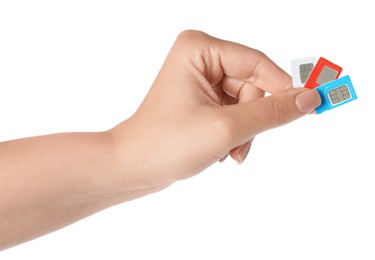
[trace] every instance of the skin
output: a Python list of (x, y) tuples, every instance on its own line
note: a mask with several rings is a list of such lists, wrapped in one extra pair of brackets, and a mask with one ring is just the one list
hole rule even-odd
[[(218, 39), (197, 31), (184, 31), (178, 36), (146, 97), (134, 115), (107, 131), (94, 133), (63, 133), (8, 141), (0, 143), (0, 227), (0, 250), (11, 247), (61, 228), (106, 208), (162, 190), (177, 181), (194, 176), (217, 161), (222, 161), (229, 155), (240, 164), (244, 161), (254, 137), (264, 131), (283, 125), (313, 112), (320, 103), (319, 95), (315, 90), (291, 88), (291, 77), (261, 52), (239, 44)], [(264, 98), (266, 92), (271, 94)]]

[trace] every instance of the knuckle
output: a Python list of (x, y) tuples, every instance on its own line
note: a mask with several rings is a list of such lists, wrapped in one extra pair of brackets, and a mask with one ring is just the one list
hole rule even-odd
[(180, 32), (175, 41), (175, 45), (188, 50), (193, 50), (197, 48), (202, 45), (202, 43), (206, 42), (209, 37), (208, 36), (208, 35), (200, 31), (192, 30), (185, 30), (185, 31)]
[(268, 58), (266, 54), (263, 52), (257, 49), (253, 49), (255, 55), (259, 57), (260, 60), (264, 60), (264, 59)]
[(177, 41), (187, 41), (196, 40), (198, 38), (205, 36), (206, 34), (200, 31), (194, 30), (185, 30), (181, 32), (180, 32), (178, 36), (177, 37)]
[(273, 100), (270, 105), (270, 112), (272, 116), (274, 119), (276, 125), (281, 125), (287, 123), (287, 118), (285, 115), (283, 107), (284, 107), (281, 101), (276, 99), (277, 100)]

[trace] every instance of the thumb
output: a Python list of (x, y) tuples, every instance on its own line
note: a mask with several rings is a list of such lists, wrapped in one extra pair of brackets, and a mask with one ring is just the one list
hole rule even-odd
[(281, 91), (276, 94), (261, 98), (255, 100), (226, 107), (233, 127), (230, 131), (232, 143), (232, 147), (235, 147), (245, 143), (258, 134), (267, 130), (278, 127), (293, 121), (301, 117), (314, 111), (321, 103), (320, 95), (316, 90), (303, 88), (294, 88)]

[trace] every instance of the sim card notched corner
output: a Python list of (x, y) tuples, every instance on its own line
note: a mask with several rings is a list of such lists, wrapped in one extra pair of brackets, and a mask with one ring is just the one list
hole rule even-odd
[(349, 75), (345, 76), (315, 88), (319, 93), (322, 102), (320, 106), (316, 108), (316, 113), (319, 114), (327, 110), (329, 110), (347, 103), (357, 99), (357, 96), (350, 78)]

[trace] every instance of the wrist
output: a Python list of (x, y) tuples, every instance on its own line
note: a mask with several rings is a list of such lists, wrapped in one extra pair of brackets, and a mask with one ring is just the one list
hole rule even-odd
[(133, 116), (108, 131), (107, 130), (108, 139), (112, 147), (112, 153), (113, 163), (115, 166), (115, 177), (117, 188), (127, 190), (131, 190), (152, 189), (156, 187), (162, 187), (171, 185), (174, 181), (165, 177), (164, 169), (161, 165), (159, 154), (155, 152), (155, 147), (157, 147), (157, 137), (152, 135), (156, 132), (151, 130), (145, 122), (140, 119)]

